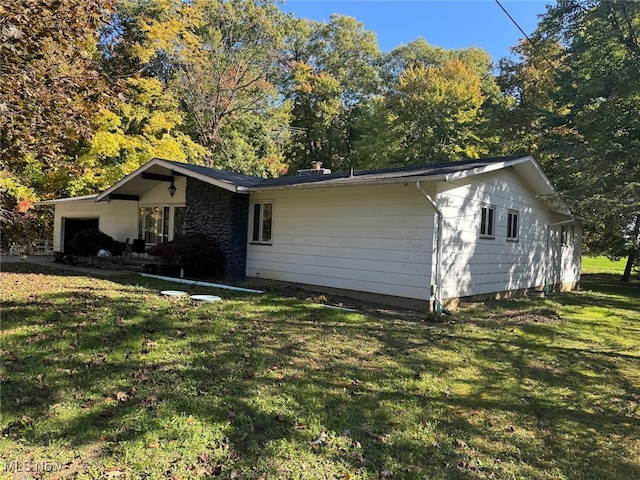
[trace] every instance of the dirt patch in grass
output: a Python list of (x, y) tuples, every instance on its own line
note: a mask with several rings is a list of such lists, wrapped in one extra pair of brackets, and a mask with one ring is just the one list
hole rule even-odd
[(510, 325), (541, 324), (548, 324), (561, 322), (562, 318), (556, 310), (548, 308), (538, 308), (531, 310), (519, 310), (511, 309), (494, 314), (489, 314), (484, 317), (483, 321), (505, 326)]

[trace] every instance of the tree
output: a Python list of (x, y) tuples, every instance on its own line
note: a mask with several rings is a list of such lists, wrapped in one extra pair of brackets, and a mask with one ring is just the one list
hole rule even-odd
[[(285, 18), (273, 1), (241, 0), (198, 0), (191, 2), (163, 0), (138, 8), (138, 27), (133, 28), (133, 22), (127, 22), (133, 32), (143, 32), (143, 37), (131, 48), (146, 71), (153, 72), (172, 89), (185, 115), (184, 129), (201, 145), (209, 150), (210, 154), (199, 162), (209, 166), (250, 173), (278, 175), (284, 167), (278, 152), (277, 136), (287, 121), (288, 106), (282, 103), (273, 81), (277, 73), (278, 62), (283, 46)], [(253, 138), (249, 132), (258, 132), (259, 136)]]
[(374, 116), (367, 120), (368, 126), (361, 126), (369, 131), (358, 144), (358, 150), (363, 158), (371, 158), (380, 166), (399, 166), (467, 158), (476, 158), (487, 151), (487, 137), (480, 132), (483, 122), (481, 110), (484, 100), (481, 77), (458, 59), (451, 59), (441, 65), (409, 65), (400, 76), (396, 84), (391, 86), (384, 101), (374, 107)]
[(561, 60), (563, 68), (556, 69), (556, 89), (549, 93), (554, 104), (556, 129), (572, 133), (556, 148), (566, 160), (562, 163), (570, 167), (557, 169), (560, 184), (573, 208), (585, 221), (585, 245), (587, 253), (603, 253), (613, 256), (626, 255), (628, 260), (623, 280), (628, 281), (632, 266), (638, 257), (639, 244), (640, 192), (640, 48), (638, 33), (640, 29), (640, 3), (634, 2), (592, 0), (585, 2), (573, 0), (564, 0), (549, 9), (538, 27), (534, 40), (544, 48), (549, 45), (560, 46), (555, 54), (550, 55), (551, 62)]
[(99, 31), (111, 12), (113, 0), (71, 0), (63, 2), (52, 0), (17, 0), (0, 4), (0, 190), (2, 194), (2, 218), (16, 218), (15, 213), (25, 213), (42, 194), (53, 194), (60, 191), (61, 185), (54, 181), (58, 171), (74, 162), (74, 148), (91, 134), (91, 121), (97, 106), (107, 103), (112, 97), (114, 83), (107, 81), (100, 68), (98, 47)]
[(131, 78), (125, 80), (126, 89), (122, 99), (109, 108), (104, 108), (95, 115), (93, 122), (94, 134), (79, 153), (77, 160), (64, 174), (70, 178), (65, 193), (72, 196), (87, 194), (102, 190), (108, 187), (155, 157), (165, 158), (192, 163), (198, 163), (210, 153), (206, 148), (196, 143), (181, 130), (185, 120), (185, 114), (178, 107), (178, 102), (173, 92), (166, 88), (157, 78)]
[(281, 94), (293, 104), (291, 125), (296, 133), (291, 139), (287, 153), (292, 164), (298, 167), (308, 167), (310, 161), (323, 161), (327, 167), (337, 169), (353, 165), (354, 159), (353, 145), (357, 138), (357, 132), (353, 127), (355, 121), (362, 112), (361, 108), (379, 91), (379, 79), (376, 64), (380, 55), (375, 34), (365, 30), (363, 24), (351, 17), (333, 14), (329, 22), (311, 22), (303, 19), (293, 22), (287, 41), (289, 48), (284, 64), (284, 75)]

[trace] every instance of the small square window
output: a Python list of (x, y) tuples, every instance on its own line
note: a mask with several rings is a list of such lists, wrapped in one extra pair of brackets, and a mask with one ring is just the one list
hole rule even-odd
[(519, 237), (519, 213), (516, 211), (512, 211), (508, 211), (507, 224), (507, 241), (517, 241)]
[(481, 216), (480, 235), (483, 237), (494, 238), (495, 222), (495, 207), (488, 205), (483, 205), (481, 211)]
[(273, 207), (273, 202), (269, 201), (254, 203), (253, 208), (252, 229), (251, 238), (253, 243), (263, 243), (270, 244), (272, 241)]

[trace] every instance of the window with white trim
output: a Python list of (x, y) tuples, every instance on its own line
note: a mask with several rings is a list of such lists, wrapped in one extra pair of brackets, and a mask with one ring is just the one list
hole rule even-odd
[(185, 206), (172, 206), (162, 205), (160, 206), (143, 206), (139, 208), (139, 234), (138, 238), (145, 240), (147, 244), (158, 244), (166, 242), (184, 233), (185, 215)]
[(519, 237), (519, 211), (509, 210), (507, 216), (507, 241), (517, 241)]
[(487, 238), (495, 238), (495, 206), (489, 205), (483, 205), (481, 211), (481, 215), (480, 236)]
[(252, 215), (252, 231), (251, 235), (252, 243), (272, 244), (273, 210), (273, 201), (261, 201), (253, 204)]

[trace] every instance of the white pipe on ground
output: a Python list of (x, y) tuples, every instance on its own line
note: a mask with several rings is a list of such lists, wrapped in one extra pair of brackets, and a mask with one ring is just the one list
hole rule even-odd
[(146, 278), (152, 278), (182, 284), (197, 286), (202, 286), (243, 292), (250, 293), (264, 293), (264, 291), (231, 286), (222, 284), (218, 284), (206, 282), (191, 280), (183, 279), (181, 278), (169, 277), (151, 274), (141, 273), (141, 277), (142, 276)]

